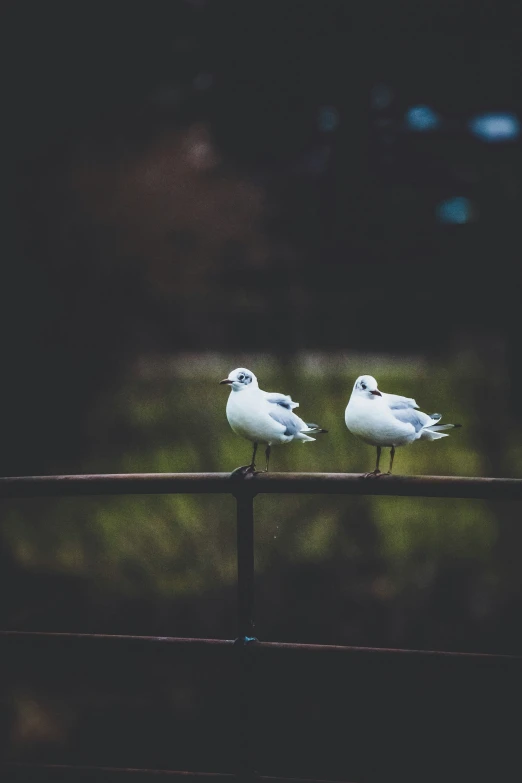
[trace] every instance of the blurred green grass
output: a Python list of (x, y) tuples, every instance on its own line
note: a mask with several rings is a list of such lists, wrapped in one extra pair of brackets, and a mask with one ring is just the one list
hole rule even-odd
[[(443, 421), (458, 421), (464, 426), (442, 441), (419, 443), (398, 450), (395, 465), (397, 474), (485, 475), (488, 468), (480, 406), (470, 403), (469, 390), (477, 384), (476, 367), (457, 360), (445, 365), (413, 358), (347, 357), (342, 361), (319, 355), (283, 360), (266, 357), (183, 357), (141, 365), (122, 379), (120, 387), (98, 400), (88, 420), (91, 448), (84, 465), (85, 472), (143, 472), (230, 471), (250, 459), (251, 445), (232, 433), (224, 415), (228, 390), (217, 384), (233, 367), (246, 365), (256, 373), (263, 389), (288, 393), (300, 403), (299, 413), (330, 431), (313, 443), (274, 447), (270, 467), (275, 471), (361, 472), (374, 468), (375, 450), (354, 438), (344, 426), (344, 411), (355, 378), (363, 372), (375, 374), (382, 389), (416, 398), (423, 411), (443, 413)], [(125, 593), (154, 592), (170, 595), (207, 590), (235, 580), (235, 518), (232, 498), (182, 495), (8, 502), (1, 530), (17, 561), (26, 568), (81, 574)], [(497, 536), (497, 515), (489, 503), (415, 498), (349, 498), (321, 496), (264, 496), (256, 500), (256, 567), (260, 572), (276, 560), (323, 561), (344, 550), (348, 559), (357, 555), (350, 543), (350, 527), (354, 520), (377, 531), (376, 550), (407, 577), (406, 563), (419, 552), (486, 557)], [(508, 429), (504, 446), (513, 466), (513, 450)]]

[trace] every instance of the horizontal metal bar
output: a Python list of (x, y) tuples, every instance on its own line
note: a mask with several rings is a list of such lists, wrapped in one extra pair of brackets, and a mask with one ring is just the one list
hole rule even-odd
[(254, 648), (273, 650), (298, 650), (310, 652), (347, 653), (368, 654), (386, 656), (405, 656), (425, 658), (479, 659), (501, 661), (513, 661), (522, 664), (522, 656), (505, 654), (473, 653), (453, 651), (426, 650), (378, 647), (313, 644), (286, 643), (276, 642), (260, 642), (255, 644)]
[(181, 645), (189, 645), (195, 647), (220, 646), (227, 646), (232, 647), (234, 644), (234, 640), (180, 637), (109, 634), (58, 632), (28, 631), (6, 630), (0, 630), (0, 640), (12, 638), (29, 639), (54, 639), (58, 641), (62, 639), (112, 641), (154, 643), (161, 643)]
[(505, 500), (522, 500), (522, 479), (475, 477), (382, 475), (377, 478), (365, 478), (364, 474), (330, 473), (262, 473), (244, 478), (232, 478), (230, 473), (143, 473), (139, 474), (102, 474), (14, 477), (0, 477), (0, 498), (19, 498), (61, 496), (155, 494), (283, 494), (326, 494), (371, 495), (462, 498)]
[[(478, 659), (496, 661), (511, 661), (522, 665), (522, 656), (516, 655), (411, 649), (314, 644), (271, 642), (262, 642), (257, 640), (248, 645), (251, 650), (299, 651), (330, 653), (346, 653), (369, 654), (383, 656), (405, 656), (427, 658)], [(191, 646), (198, 648), (217, 646), (226, 647), (234, 647), (234, 641), (218, 639), (144, 636), (53, 632), (0, 630), (0, 642), (10, 639), (45, 640), (53, 641), (68, 640), (78, 640), (109, 641), (135, 643), (165, 643), (174, 645)]]
[[(47, 773), (62, 773), (60, 780), (64, 778), (64, 773), (70, 773), (72, 781), (74, 775), (82, 774), (82, 780), (86, 778), (86, 774), (95, 776), (102, 775), (104, 780), (109, 776), (116, 776), (124, 774), (142, 777), (164, 776), (172, 779), (177, 778), (187, 778), (191, 780), (198, 780), (237, 781), (237, 775), (229, 773), (201, 772), (172, 770), (105, 767), (78, 765), (46, 764), (15, 762), (0, 762), (0, 768), (12, 772), (16, 771), (30, 773), (36, 772)], [(270, 783), (334, 783), (334, 781), (321, 780), (313, 778), (302, 778), (256, 775), (255, 780)], [(92, 780), (98, 780), (98, 777), (93, 777)], [(342, 781), (335, 781), (335, 783), (342, 783)]]

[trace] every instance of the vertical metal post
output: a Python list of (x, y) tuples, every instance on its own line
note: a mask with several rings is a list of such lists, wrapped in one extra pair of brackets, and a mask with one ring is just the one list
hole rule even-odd
[(253, 618), (254, 608), (254, 520), (253, 509), (254, 493), (248, 491), (236, 493), (237, 513), (237, 554), (238, 576), (237, 582), (238, 596), (238, 637), (245, 643), (254, 639), (254, 622)]
[(237, 508), (237, 552), (238, 574), (237, 584), (238, 594), (238, 637), (236, 641), (238, 656), (238, 676), (237, 680), (238, 694), (238, 761), (237, 776), (240, 781), (250, 781), (255, 777), (254, 766), (252, 713), (254, 709), (252, 644), (257, 641), (254, 635), (254, 516), (253, 512), (254, 492), (247, 490), (235, 492)]

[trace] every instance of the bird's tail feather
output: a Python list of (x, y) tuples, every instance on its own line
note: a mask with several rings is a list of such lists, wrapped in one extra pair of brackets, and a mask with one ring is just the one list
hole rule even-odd
[(463, 425), (457, 424), (445, 424), (441, 425), (431, 425), (427, 428), (431, 431), (438, 432), (460, 427)]
[(307, 430), (304, 430), (304, 432), (314, 432), (314, 434), (328, 433), (328, 430), (322, 428), (318, 425), (314, 423), (307, 423)]
[(298, 439), (304, 442), (315, 441), (315, 438), (311, 437), (308, 433), (311, 433), (315, 435), (325, 433), (329, 432), (328, 431), (319, 427), (319, 425), (312, 423), (306, 423), (306, 429), (301, 430), (297, 438)]
[(441, 425), (436, 424), (425, 427), (422, 432), (422, 437), (430, 440), (434, 440), (438, 439), (449, 436), (442, 431), (450, 430), (462, 426), (459, 424), (443, 424)]

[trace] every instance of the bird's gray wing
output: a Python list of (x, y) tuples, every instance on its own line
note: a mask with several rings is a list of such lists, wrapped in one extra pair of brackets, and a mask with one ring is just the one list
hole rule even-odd
[(285, 435), (295, 435), (306, 428), (306, 424), (290, 410), (278, 403), (271, 403), (269, 406), (269, 415), (277, 422), (285, 426)]
[(431, 417), (421, 411), (413, 409), (412, 407), (404, 407), (402, 408), (397, 408), (391, 409), (393, 416), (398, 420), (404, 423), (413, 425), (415, 432), (418, 432), (428, 424), (432, 424), (436, 423), (431, 418)]
[(265, 392), (265, 395), (268, 402), (276, 404), (290, 411), (294, 408), (299, 407), (299, 403), (293, 401), (289, 395), (285, 395), (280, 393), (269, 393)]
[(384, 399), (388, 405), (392, 410), (396, 410), (412, 408), (417, 408), (419, 407), (414, 399), (392, 394), (384, 393), (383, 391), (382, 395)]

